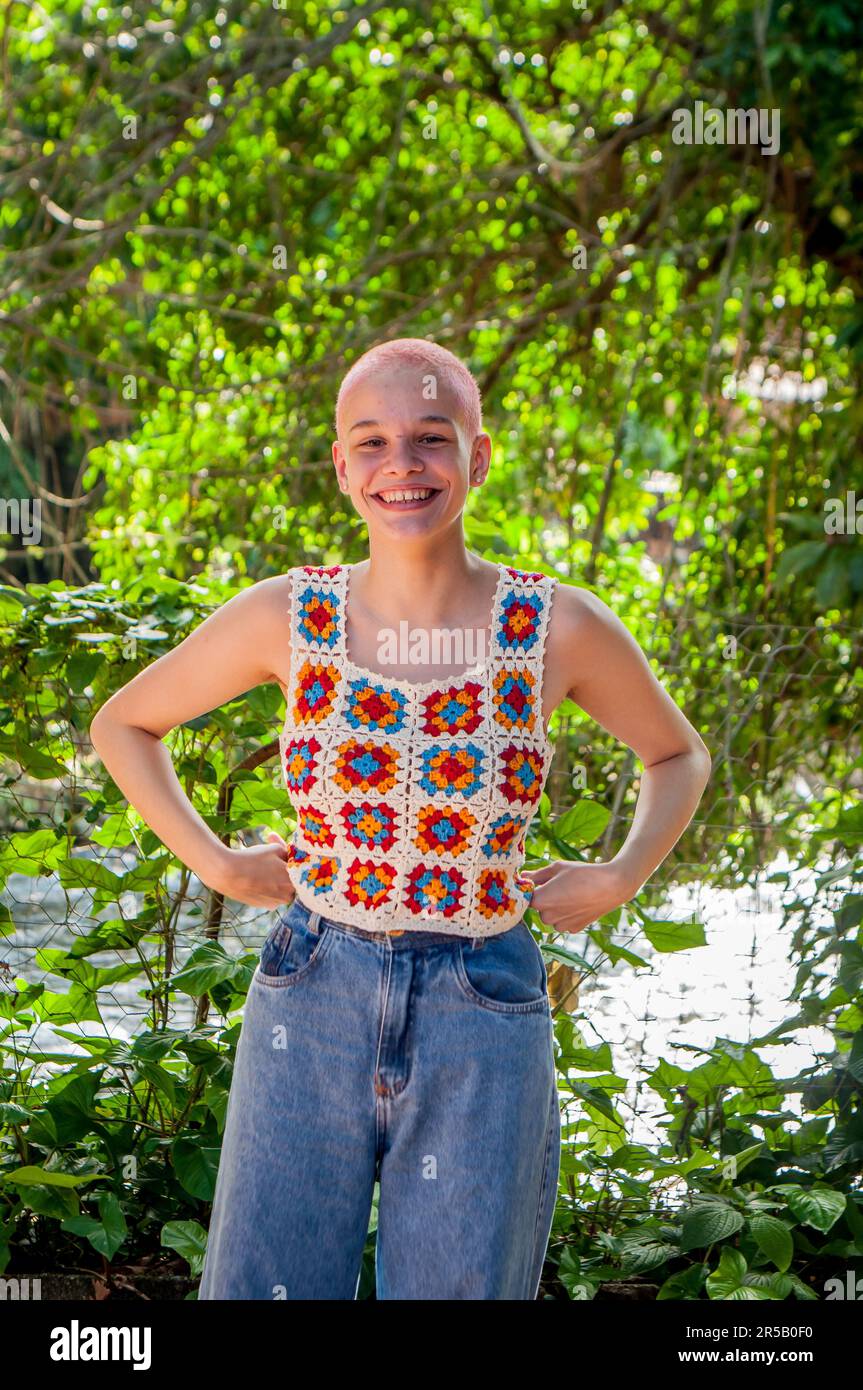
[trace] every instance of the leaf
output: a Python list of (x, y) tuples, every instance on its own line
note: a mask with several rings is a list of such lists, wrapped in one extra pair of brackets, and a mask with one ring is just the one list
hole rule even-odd
[(18, 741), (16, 751), (16, 760), (20, 766), (21, 770), (28, 773), (37, 780), (58, 779), (68, 775), (68, 770), (65, 764), (45, 752), (32, 744)]
[(660, 1238), (654, 1231), (637, 1231), (624, 1237), (621, 1243), (622, 1249), (621, 1267), (625, 1274), (644, 1273), (654, 1269), (679, 1256), (679, 1251), (676, 1245)]
[(74, 653), (68, 660), (66, 664), (66, 676), (69, 688), (72, 692), (81, 693), (92, 684), (95, 677), (104, 664), (104, 658), (101, 654), (89, 653)]
[(13, 935), (16, 929), (16, 925), (9, 909), (5, 904), (0, 903), (0, 937)]
[(682, 922), (652, 921), (642, 924), (642, 930), (655, 950), (665, 953), (669, 953), (707, 945), (702, 922)]
[(193, 1196), (210, 1202), (214, 1196), (220, 1151), (218, 1147), (206, 1145), (193, 1139), (180, 1137), (174, 1142), (171, 1152), (175, 1172), (182, 1187)]
[(657, 1301), (663, 1301), (672, 1300), (678, 1302), (695, 1300), (699, 1298), (704, 1276), (703, 1265), (695, 1264), (672, 1275), (661, 1285), (657, 1297)]
[(830, 1230), (845, 1210), (845, 1194), (834, 1189), (823, 1187), (804, 1188), (796, 1184), (781, 1184), (769, 1189), (782, 1194), (789, 1209), (803, 1224), (808, 1225), (824, 1233)]
[(91, 1243), (110, 1260), (122, 1244), (128, 1233), (128, 1228), (117, 1194), (108, 1191), (99, 1198), (99, 1211), (102, 1222), (101, 1237), (91, 1239)]
[(770, 1298), (770, 1292), (753, 1284), (744, 1284), (744, 1280), (747, 1276), (747, 1265), (740, 1252), (726, 1246), (722, 1251), (718, 1268), (709, 1275), (706, 1281), (708, 1296), (715, 1300), (752, 1301)]
[(765, 1141), (760, 1141), (736, 1153), (723, 1156), (721, 1161), (723, 1164), (732, 1163), (734, 1170), (734, 1180), (738, 1179), (743, 1170), (752, 1160), (762, 1152), (765, 1146)]
[(782, 552), (776, 570), (777, 583), (789, 582), (810, 568), (825, 556), (829, 547), (825, 540), (813, 540), (800, 543)]
[(54, 869), (66, 856), (66, 837), (58, 838), (51, 829), (40, 829), (13, 835), (4, 843), (0, 842), (0, 868), (5, 873), (14, 872), (30, 876), (38, 875)]
[(193, 1276), (198, 1276), (202, 1272), (208, 1241), (208, 1233), (197, 1221), (170, 1221), (161, 1228), (160, 1245), (174, 1250), (188, 1262)]
[(583, 799), (550, 824), (556, 838), (572, 848), (583, 848), (593, 843), (604, 831), (610, 819), (610, 810), (599, 802)]
[(709, 1275), (706, 1282), (710, 1298), (727, 1298), (740, 1287), (747, 1271), (746, 1261), (739, 1251), (727, 1246), (722, 1250), (718, 1268)]
[(832, 546), (830, 557), (817, 579), (815, 587), (815, 600), (820, 607), (827, 609), (844, 607), (848, 598), (849, 584), (848, 561), (850, 557), (845, 546)]
[(104, 1193), (99, 1199), (100, 1222), (88, 1215), (82, 1214), (61, 1222), (62, 1229), (71, 1233), (83, 1236), (101, 1254), (110, 1261), (124, 1241), (128, 1233), (128, 1227), (118, 1199), (114, 1193)]
[(610, 1071), (613, 1067), (613, 1060), (610, 1046), (605, 1040), (593, 1046), (574, 1043), (565, 1049), (561, 1048), (560, 1063), (561, 1067), (567, 1070), (572, 1069), (590, 1072)]
[(101, 1082), (101, 1072), (89, 1071), (71, 1077), (70, 1081), (50, 1097), (34, 1118), (34, 1131), (38, 1129), (50, 1118), (53, 1141), (57, 1147), (83, 1139), (92, 1127), (96, 1098)]
[(14, 1102), (0, 1102), (0, 1127), (26, 1124), (33, 1118), (34, 1110)]
[(776, 1266), (781, 1271), (785, 1271), (790, 1265), (793, 1254), (793, 1239), (790, 1229), (778, 1218), (769, 1214), (761, 1214), (752, 1217), (749, 1224), (751, 1232), (759, 1248)]
[(167, 985), (172, 989), (178, 989), (194, 998), (208, 992), (219, 984), (242, 976), (245, 969), (237, 959), (227, 954), (218, 943), (205, 943), (192, 952), (181, 970), (170, 978)]
[(32, 596), (21, 590), (0, 584), (0, 622), (16, 623), (20, 621), (23, 607), (30, 605), (35, 601)]
[(591, 1301), (596, 1297), (597, 1285), (582, 1271), (578, 1255), (570, 1246), (565, 1246), (557, 1271), (560, 1282), (568, 1293), (571, 1300), (580, 1301)]
[(847, 1070), (863, 1088), (863, 1029), (859, 1029), (854, 1036), (847, 1060)]
[(592, 973), (593, 968), (583, 956), (561, 945), (542, 942), (540, 946), (541, 952), (546, 959), (558, 962), (576, 970), (580, 973)]
[(789, 513), (783, 511), (778, 514), (777, 519), (786, 525), (799, 532), (822, 538), (820, 544), (824, 544), (824, 515), (808, 512)]
[(49, 1170), (33, 1165), (27, 1165), (5, 1173), (0, 1173), (0, 1180), (16, 1186), (26, 1186), (33, 1185), (72, 1188), (96, 1180), (103, 1175), (99, 1173), (83, 1174), (72, 1174)]
[(689, 1211), (684, 1217), (682, 1223), (681, 1252), (707, 1247), (734, 1234), (744, 1226), (744, 1216), (732, 1206), (716, 1202), (706, 1202)]
[(67, 858), (58, 865), (60, 881), (64, 888), (102, 888), (115, 897), (121, 892), (121, 878), (92, 858), (78, 855)]
[[(848, 893), (843, 900), (841, 906), (834, 915), (837, 931), (841, 934), (845, 934), (853, 927), (863, 922), (863, 894)], [(843, 864), (842, 869), (843, 875), (847, 875), (847, 869)]]

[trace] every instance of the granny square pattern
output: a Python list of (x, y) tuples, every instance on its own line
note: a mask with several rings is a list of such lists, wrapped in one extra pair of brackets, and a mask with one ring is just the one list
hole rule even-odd
[(301, 901), (336, 922), (374, 930), (425, 929), (467, 937), (499, 934), (520, 922), (530, 902), (530, 887), (520, 876), (527, 834), (550, 770), (552, 750), (541, 714), (546, 639), (557, 578), (500, 564), (484, 662), (461, 676), (420, 683), (395, 679), (356, 666), (348, 656), (346, 622), (351, 566), (297, 567), (289, 572), (291, 656), (286, 717), (279, 739), (282, 776), (297, 822), (290, 844), (289, 876)]

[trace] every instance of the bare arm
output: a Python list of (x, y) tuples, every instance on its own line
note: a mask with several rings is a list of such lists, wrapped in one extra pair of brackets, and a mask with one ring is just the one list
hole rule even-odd
[(712, 761), (706, 745), (654, 675), (644, 653), (623, 624), (602, 601), (586, 590), (577, 590), (579, 614), (574, 619), (582, 639), (573, 644), (573, 665), (577, 668), (570, 696), (596, 721), (634, 751), (644, 768), (631, 829), (613, 861), (623, 874), (624, 880), (635, 892), (665, 858), (689, 824), (709, 778)]
[(293, 898), (283, 846), (277, 843), (236, 850), (226, 847), (192, 806), (177, 777), (164, 736), (177, 725), (211, 711), (257, 685), (278, 680), (269, 664), (274, 652), (287, 646), (287, 594), (284, 577), (260, 582), (236, 596), (203, 621), (187, 638), (128, 682), (99, 709), (89, 728), (94, 748), (119, 788), (163, 843), (206, 884), (231, 897), (258, 906), (275, 907)]
[(640, 646), (606, 604), (588, 591), (561, 585), (562, 627), (570, 697), (604, 728), (633, 749), (644, 768), (631, 827), (621, 848), (608, 864), (547, 866), (530, 876), (538, 886), (532, 902), (541, 916), (563, 930), (578, 931), (618, 904), (630, 899), (673, 848), (692, 818), (712, 769), (710, 754), (702, 739), (655, 677)]

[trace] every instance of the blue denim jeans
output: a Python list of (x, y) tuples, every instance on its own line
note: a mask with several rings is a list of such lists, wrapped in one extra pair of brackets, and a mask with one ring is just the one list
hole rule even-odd
[(386, 935), (331, 922), (296, 899), (277, 916), (250, 984), (232, 1080), (199, 1299), (351, 1300), (356, 1297), (375, 1181), (380, 1181), (376, 1254), (377, 1299), (536, 1300), (556, 1200), (560, 1158), (560, 1120), (546, 969), (539, 949), (525, 921), (495, 937), (471, 938), (407, 929)]

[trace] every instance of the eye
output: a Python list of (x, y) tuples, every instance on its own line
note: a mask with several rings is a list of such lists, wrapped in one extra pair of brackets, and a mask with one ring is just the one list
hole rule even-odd
[(359, 447), (365, 447), (370, 446), (375, 447), (385, 443), (380, 437), (373, 437), (369, 439), (362, 440)]
[(420, 442), (429, 441), (444, 442), (448, 442), (446, 437), (437, 434), (429, 433), (421, 436)]

